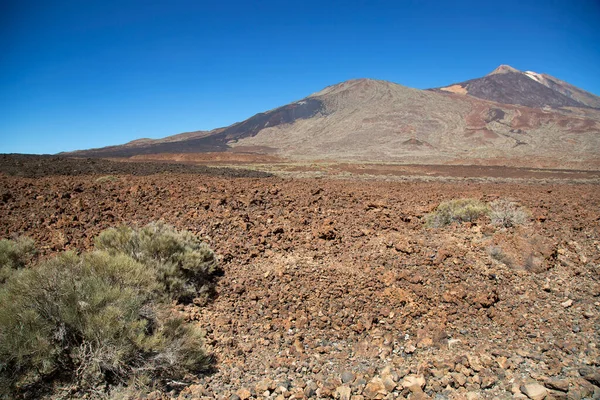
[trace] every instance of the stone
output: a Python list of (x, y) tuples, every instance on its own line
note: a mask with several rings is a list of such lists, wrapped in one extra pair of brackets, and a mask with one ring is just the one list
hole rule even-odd
[(600, 370), (596, 370), (590, 367), (583, 367), (579, 369), (579, 371), (580, 375), (586, 380), (594, 385), (599, 386), (600, 388)]
[(426, 382), (425, 378), (422, 376), (411, 375), (404, 377), (404, 378), (401, 383), (401, 386), (410, 390), (414, 392), (416, 388), (421, 389), (425, 386)]
[(366, 399), (376, 399), (380, 395), (385, 395), (388, 393), (383, 382), (380, 378), (373, 378), (366, 386), (364, 390), (363, 389), (363, 394)]
[[(291, 400), (299, 400), (304, 399), (305, 396), (302, 390), (298, 390), (291, 394), (292, 395), (288, 398)], [(266, 395), (265, 398), (268, 398)]]
[(392, 392), (396, 387), (397, 385), (395, 381), (393, 379), (391, 375), (386, 375), (381, 378), (384, 386), (388, 392)]
[(238, 397), (239, 395), (240, 400), (246, 400), (250, 398), (251, 396), (251, 391), (246, 388), (240, 388), (236, 393)]
[(467, 355), (467, 358), (469, 362), (470, 367), (473, 371), (478, 372), (480, 371), (484, 368), (479, 358), (475, 356), (471, 355)]
[(545, 398), (548, 394), (548, 390), (543, 386), (537, 383), (528, 383), (521, 386), (520, 389), (527, 397), (533, 400), (541, 400)]
[(593, 312), (589, 311), (585, 311), (584, 313), (583, 311), (583, 316), (587, 319), (593, 318), (595, 314)]
[(410, 394), (408, 398), (411, 400), (430, 400), (431, 398), (424, 393), (420, 388), (419, 391), (415, 392)]
[(457, 373), (452, 373), (451, 375), (453, 378), (458, 387), (462, 387), (466, 385), (467, 379), (465, 375), (459, 372)]
[(545, 386), (548, 388), (564, 392), (568, 392), (569, 390), (570, 385), (568, 380), (564, 379), (552, 378), (553, 379), (549, 379), (545, 382)]
[(354, 373), (351, 371), (343, 371), (341, 375), (341, 379), (342, 383), (350, 383), (354, 381), (355, 377)]
[(275, 388), (274, 382), (270, 379), (266, 378), (256, 384), (255, 389), (257, 393), (263, 393), (268, 390), (271, 390)]
[(201, 385), (199, 385), (194, 384), (187, 387), (182, 390), (181, 395), (183, 395), (192, 398), (198, 398), (202, 396), (203, 395), (204, 387)]
[(350, 400), (351, 395), (351, 391), (350, 387), (343, 385), (345, 386), (340, 386), (336, 388), (335, 394), (335, 398), (339, 399), (340, 400)]
[(569, 299), (561, 303), (561, 306), (565, 308), (566, 308), (570, 307), (573, 303), (573, 300)]
[(483, 369), (480, 373), (480, 382), (481, 388), (486, 389), (488, 389), (495, 385), (498, 381), (498, 377), (489, 369)]
[(406, 354), (411, 354), (415, 352), (416, 351), (416, 347), (412, 344), (408, 344), (405, 348), (404, 350)]
[(308, 398), (312, 398), (316, 396), (317, 385), (313, 382), (311, 381), (310, 383), (309, 381), (304, 389), (304, 395)]

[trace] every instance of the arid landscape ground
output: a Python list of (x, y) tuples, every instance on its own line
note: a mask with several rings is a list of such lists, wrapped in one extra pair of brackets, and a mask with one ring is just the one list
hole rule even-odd
[[(332, 165), (308, 175), (307, 168), (273, 167), (270, 174), (257, 172), (257, 164), (227, 161), (236, 168), (215, 170), (191, 165), (5, 156), (0, 161), (0, 239), (24, 235), (37, 241), (43, 258), (67, 249), (82, 250), (92, 248), (92, 238), (103, 229), (120, 224), (140, 225), (159, 220), (201, 236), (218, 254), (224, 274), (218, 281), (217, 294), (207, 305), (178, 307), (188, 321), (205, 329), (207, 350), (214, 356), (214, 370), (170, 391), (149, 393), (147, 398), (297, 399), (308, 398), (368, 399), (399, 398), (426, 399), (528, 398), (567, 399), (600, 398), (600, 190), (598, 172), (505, 169), (492, 167), (459, 167)], [(494, 226), (486, 216), (471, 222), (435, 228), (425, 226), (425, 216), (445, 200), (472, 198), (487, 202), (502, 199), (514, 201), (530, 213), (524, 224), (510, 227)]]

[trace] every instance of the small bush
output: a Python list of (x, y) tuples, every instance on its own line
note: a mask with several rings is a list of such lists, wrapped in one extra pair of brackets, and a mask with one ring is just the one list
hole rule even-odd
[(508, 266), (512, 266), (513, 262), (510, 256), (509, 256), (503, 251), (501, 247), (497, 246), (492, 246), (488, 248), (488, 254), (495, 260)]
[(107, 251), (111, 254), (123, 253), (144, 264), (153, 266), (157, 272), (158, 280), (164, 286), (164, 291), (177, 300), (183, 302), (189, 302), (198, 297), (209, 295), (213, 289), (213, 283), (217, 269), (217, 259), (213, 251), (203, 242), (189, 232), (179, 232), (167, 225), (160, 223), (152, 223), (140, 229), (135, 229), (125, 226), (106, 230), (97, 237), (95, 244), (98, 249)]
[(492, 224), (504, 227), (511, 227), (525, 223), (529, 220), (530, 216), (529, 212), (520, 206), (516, 202), (500, 199), (490, 203), (490, 217)]
[(36, 250), (34, 241), (28, 238), (22, 237), (14, 241), (4, 239), (0, 241), (0, 283), (3, 283), (15, 270), (23, 268), (35, 255), (37, 251)]
[(454, 222), (460, 222), (458, 223), (475, 221), (482, 216), (487, 214), (489, 210), (486, 204), (476, 199), (457, 199), (443, 202), (438, 206), (434, 212), (426, 216), (426, 222), (427, 226), (438, 228), (452, 224)]
[(119, 181), (118, 180), (119, 178), (113, 175), (105, 175), (107, 176), (102, 176), (96, 179), (96, 183), (113, 182)]
[[(130, 381), (164, 383), (170, 380), (182, 380), (186, 374), (204, 372), (210, 365), (211, 359), (204, 353), (202, 331), (195, 325), (187, 324), (170, 306), (171, 295), (163, 295), (166, 288), (172, 289), (169, 279), (175, 276), (185, 289), (190, 284), (184, 280), (189, 277), (193, 282), (204, 281), (207, 277), (195, 278), (192, 271), (204, 274), (217, 268), (214, 253), (190, 234), (178, 232), (164, 225), (151, 225), (139, 231), (122, 227), (105, 233), (103, 240), (110, 238), (126, 247), (133, 245), (118, 232), (124, 232), (142, 243), (136, 250), (137, 259), (111, 246), (103, 246), (107, 249), (78, 255), (69, 251), (33, 267), (14, 272), (0, 288), (0, 397), (12, 398), (41, 384), (49, 384), (57, 379), (68, 384), (77, 393), (94, 391), (107, 394), (111, 387), (127, 386)], [(167, 265), (173, 270), (165, 277)]]

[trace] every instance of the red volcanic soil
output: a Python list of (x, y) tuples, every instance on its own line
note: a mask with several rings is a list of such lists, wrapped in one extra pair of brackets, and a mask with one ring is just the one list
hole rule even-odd
[[(591, 398), (600, 395), (598, 383), (600, 315), (600, 189), (593, 184), (390, 182), (264, 177), (229, 177), (178, 172), (135, 176), (130, 173), (49, 176), (29, 178), (0, 174), (0, 238), (28, 235), (38, 242), (45, 256), (64, 249), (91, 249), (93, 237), (104, 229), (121, 223), (142, 225), (159, 219), (202, 236), (218, 254), (225, 273), (218, 283), (218, 296), (204, 308), (190, 306), (180, 309), (190, 323), (199, 324), (207, 331), (206, 345), (215, 358), (216, 373), (199, 377), (179, 394), (179, 398), (302, 398), (307, 397), (368, 398), (508, 398), (537, 389), (554, 398)], [(424, 226), (424, 216), (442, 201), (466, 197), (484, 200), (512, 199), (530, 211), (531, 217), (524, 225), (511, 228), (496, 227), (485, 217), (476, 222), (436, 229)]]

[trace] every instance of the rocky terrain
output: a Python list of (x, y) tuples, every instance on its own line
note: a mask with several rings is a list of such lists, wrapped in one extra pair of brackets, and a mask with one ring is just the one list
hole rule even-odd
[[(520, 183), (432, 182), (423, 181), (389, 182), (325, 179), (284, 179), (277, 177), (233, 177), (211, 174), (191, 174), (176, 170), (167, 173), (134, 175), (129, 171), (115, 171), (108, 180), (103, 169), (75, 176), (43, 174), (28, 178), (5, 173), (0, 173), (0, 239), (24, 234), (38, 241), (43, 257), (65, 249), (88, 249), (92, 238), (103, 229), (122, 223), (142, 225), (157, 219), (201, 235), (219, 255), (224, 272), (218, 283), (218, 295), (206, 307), (179, 307), (187, 320), (206, 329), (207, 348), (214, 356), (214, 373), (194, 378), (193, 385), (174, 386), (168, 396), (181, 399), (219, 398), (226, 399), (291, 399), (314, 398), (363, 399), (405, 398), (420, 399), (463, 399), (492, 398), (569, 399), (600, 398), (600, 191), (597, 184), (547, 183), (534, 179)], [(530, 211), (531, 218), (523, 225), (507, 228), (492, 225), (488, 219), (440, 228), (427, 228), (422, 220), (442, 201), (456, 198), (512, 199)], [(35, 159), (21, 160), (20, 168), (35, 170)], [(64, 171), (63, 161), (53, 160), (54, 169)], [(155, 400), (168, 395), (155, 392), (147, 397)]]
[(142, 162), (130, 163), (118, 162), (102, 159), (81, 159), (53, 156), (43, 156), (19, 154), (0, 154), (0, 172), (9, 175), (25, 177), (37, 177), (57, 175), (79, 176), (83, 175), (100, 174), (105, 179), (111, 180), (113, 174), (149, 175), (163, 173), (198, 174), (228, 177), (266, 177), (270, 174), (257, 171), (252, 171), (240, 169), (222, 168), (212, 168), (200, 165), (186, 165), (179, 163), (160, 163)]
[(548, 75), (520, 71), (508, 66), (501, 66), (487, 76), (437, 89), (417, 90), (390, 82), (370, 79), (356, 79), (330, 86), (301, 100), (256, 115), (244, 121), (220, 129), (184, 133), (157, 140), (141, 139), (123, 145), (75, 152), (70, 155), (90, 157), (178, 157), (182, 154), (225, 153), (261, 154), (296, 161), (326, 160), (331, 161), (412, 164), (468, 164), (600, 170), (600, 98)]

